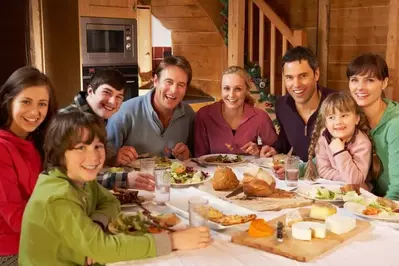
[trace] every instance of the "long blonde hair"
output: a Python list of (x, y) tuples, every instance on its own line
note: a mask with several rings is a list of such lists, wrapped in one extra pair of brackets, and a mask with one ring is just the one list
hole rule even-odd
[(256, 87), (252, 81), (250, 76), (247, 71), (243, 68), (238, 66), (229, 66), (222, 74), (222, 79), (224, 75), (231, 74), (236, 74), (242, 78), (245, 82), (247, 89), (247, 93), (245, 99), (245, 103), (249, 104), (253, 106), (254, 106), (255, 102), (256, 102), (254, 98), (250, 95), (250, 90), (256, 90)]
[[(364, 113), (361, 108), (357, 105), (355, 101), (352, 97), (348, 92), (338, 92), (328, 95), (321, 105), (313, 131), (308, 151), (308, 161), (310, 165), (315, 155), (315, 151), (319, 137), (325, 129), (326, 117), (332, 114), (337, 110), (341, 112), (352, 112), (359, 116), (359, 122), (356, 126), (357, 130), (359, 130), (366, 134), (369, 138), (372, 144), (373, 149), (372, 166), (370, 170), (372, 170), (371, 176), (374, 179), (378, 177), (381, 170), (381, 163), (379, 159), (376, 155), (374, 144), (372, 139), (370, 135), (370, 127), (368, 123), (367, 119)], [(312, 177), (308, 177), (309, 179), (313, 179)]]

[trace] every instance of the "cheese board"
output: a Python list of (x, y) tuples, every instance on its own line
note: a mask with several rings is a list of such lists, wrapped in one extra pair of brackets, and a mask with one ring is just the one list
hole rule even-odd
[[(345, 218), (351, 219), (350, 217), (340, 216), (334, 224), (334, 228), (329, 230), (324, 229), (324, 238), (311, 238), (310, 240), (299, 240), (298, 237), (303, 237), (301, 238), (306, 239), (310, 236), (297, 236), (297, 238), (293, 237), (292, 227), (285, 226), (284, 231), (283, 241), (279, 242), (276, 237), (276, 233), (268, 237), (253, 237), (248, 234), (248, 231), (238, 233), (232, 236), (231, 241), (234, 243), (251, 247), (271, 253), (279, 255), (302, 262), (308, 262), (337, 247), (342, 243), (365, 231), (370, 228), (370, 223), (362, 220), (355, 220), (356, 226), (348, 232), (344, 233), (347, 229), (345, 225), (340, 225)], [(305, 224), (311, 222), (319, 223), (325, 225), (321, 221), (308, 218), (306, 218), (306, 222), (296, 223), (302, 227), (322, 227), (317, 229), (323, 230), (323, 227), (313, 224)], [(286, 215), (284, 215), (267, 222), (272, 228), (276, 228), (278, 222), (286, 223)], [(309, 209), (298, 209), (303, 217), (309, 217)], [(303, 235), (305, 235), (308, 229), (304, 228), (300, 228), (298, 234), (302, 234), (301, 230), (303, 230)], [(333, 233), (332, 231), (340, 233), (342, 234)], [(295, 222), (292, 226), (296, 226)], [(329, 225), (326, 226), (328, 229)]]

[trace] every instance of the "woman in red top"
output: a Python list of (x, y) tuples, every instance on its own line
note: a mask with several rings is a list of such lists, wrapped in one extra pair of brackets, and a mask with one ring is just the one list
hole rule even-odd
[(50, 119), (57, 112), (57, 106), (52, 86), (47, 76), (32, 67), (23, 67), (14, 72), (0, 89), (0, 265), (17, 265), (17, 258), (22, 217), (27, 202), (33, 190), (42, 167), (44, 134)]

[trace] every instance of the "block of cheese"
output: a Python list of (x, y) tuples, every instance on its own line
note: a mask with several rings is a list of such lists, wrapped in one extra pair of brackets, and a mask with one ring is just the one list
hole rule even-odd
[(341, 216), (336, 214), (331, 216), (327, 217), (326, 221), (327, 229), (332, 232), (339, 235), (342, 234), (346, 233), (352, 230), (356, 227), (356, 219), (351, 217), (343, 216)]
[(325, 238), (326, 236), (326, 225), (321, 223), (313, 222), (297, 222), (292, 225), (292, 236), (296, 239), (301, 240), (305, 240), (309, 241), (313, 238), (311, 237), (321, 238)]
[(298, 209), (295, 210), (286, 214), (286, 223), (285, 221), (286, 226), (290, 227), (292, 224), (303, 221), (303, 219)]
[(329, 203), (322, 202), (318, 202), (314, 204), (313, 204), (311, 208), (310, 214), (310, 218), (321, 220), (325, 221), (327, 217), (332, 215), (336, 214), (336, 207), (333, 205)]

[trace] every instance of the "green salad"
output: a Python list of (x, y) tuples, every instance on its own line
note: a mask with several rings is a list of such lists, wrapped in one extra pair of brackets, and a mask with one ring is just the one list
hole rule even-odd
[(204, 180), (208, 177), (208, 174), (202, 171), (194, 170), (193, 167), (189, 167), (182, 164), (178, 162), (173, 162), (171, 166), (171, 183), (178, 184), (186, 184), (199, 183)]

